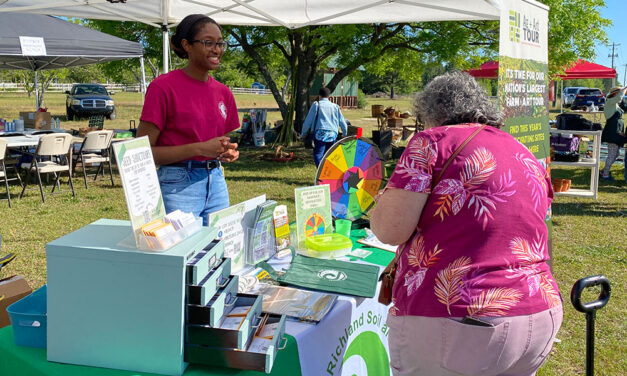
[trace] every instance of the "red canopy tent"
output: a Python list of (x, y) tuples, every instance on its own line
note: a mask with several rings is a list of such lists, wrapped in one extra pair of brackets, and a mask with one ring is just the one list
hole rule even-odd
[(499, 63), (496, 61), (489, 61), (481, 64), (479, 68), (472, 69), (465, 71), (475, 78), (485, 78), (496, 79), (498, 76), (498, 71)]
[[(566, 69), (564, 75), (558, 75), (562, 80), (596, 78), (612, 78), (616, 77), (616, 70), (580, 59), (569, 68)], [(467, 70), (466, 72), (472, 76), (478, 78), (491, 78), (496, 79), (498, 76), (498, 62), (494, 61), (489, 61), (484, 63), (478, 68)]]
[(569, 68), (565, 70), (565, 74), (557, 76), (562, 78), (562, 80), (582, 79), (595, 78), (614, 78), (617, 76), (615, 68), (610, 68), (580, 59)]

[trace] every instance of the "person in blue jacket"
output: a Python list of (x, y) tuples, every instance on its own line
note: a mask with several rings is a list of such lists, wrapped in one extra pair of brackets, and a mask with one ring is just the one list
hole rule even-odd
[(316, 167), (319, 165), (325, 153), (336, 142), (340, 127), (343, 134), (347, 135), (347, 124), (342, 114), (339, 106), (331, 102), (328, 98), (331, 92), (328, 88), (322, 87), (319, 92), (319, 100), (313, 103), (303, 125), (301, 134), (304, 139), (310, 131), (314, 137), (314, 144), (313, 155)]

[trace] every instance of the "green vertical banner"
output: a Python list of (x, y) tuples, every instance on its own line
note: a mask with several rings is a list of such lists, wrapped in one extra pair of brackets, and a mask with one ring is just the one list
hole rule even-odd
[(548, 95), (548, 85), (550, 81), (548, 75), (548, 7), (533, 0), (501, 0), (499, 68), (498, 77), (498, 103), (506, 118), (504, 129), (529, 148), (536, 158), (540, 160), (547, 158), (550, 154), (549, 134)]

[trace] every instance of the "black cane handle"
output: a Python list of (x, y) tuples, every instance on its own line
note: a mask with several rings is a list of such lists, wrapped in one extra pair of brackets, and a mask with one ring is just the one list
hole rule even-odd
[[(609, 302), (611, 291), (610, 281), (604, 275), (598, 275), (596, 276), (591, 276), (580, 279), (574, 284), (571, 293), (571, 301), (575, 309), (580, 312), (587, 313), (595, 311), (604, 307)], [(594, 286), (601, 285), (601, 290), (598, 299), (590, 302), (582, 303), (581, 296), (585, 288), (593, 287)]]

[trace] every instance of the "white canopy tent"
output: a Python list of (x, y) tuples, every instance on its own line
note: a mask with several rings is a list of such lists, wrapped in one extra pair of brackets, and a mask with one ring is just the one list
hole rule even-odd
[(117, 0), (0, 0), (0, 12), (25, 12), (45, 14), (58, 16), (127, 21), (138, 21), (161, 28), (163, 32), (163, 61), (164, 71), (168, 70), (169, 50), (168, 29), (178, 24), (185, 16), (195, 13), (206, 14), (220, 23), (229, 25), (282, 26), (289, 28), (297, 28), (311, 25), (330, 24), (345, 24), (466, 20), (499, 20), (500, 0), (307, 0), (128, 0), (124, 2)]

